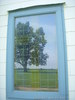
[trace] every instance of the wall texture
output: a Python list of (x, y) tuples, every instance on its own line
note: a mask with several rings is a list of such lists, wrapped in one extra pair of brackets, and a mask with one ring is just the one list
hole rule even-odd
[(69, 89), (69, 100), (75, 100), (75, 0), (0, 0), (0, 100), (6, 100), (6, 51), (7, 39), (7, 35), (8, 19), (8, 11), (11, 10), (20, 8), (24, 8), (28, 6), (44, 4), (55, 4), (65, 2), (64, 7), (64, 15), (65, 25), (66, 41), (67, 43), (65, 45), (67, 48), (67, 55), (68, 69), (68, 73)]

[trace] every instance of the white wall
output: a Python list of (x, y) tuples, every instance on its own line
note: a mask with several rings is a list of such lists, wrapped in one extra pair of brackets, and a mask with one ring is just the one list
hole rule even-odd
[(53, 3), (51, 4), (61, 3), (65, 1), (64, 10), (64, 16), (66, 32), (65, 31), (66, 35), (66, 38), (67, 44), (65, 44), (67, 47), (67, 56), (68, 68), (68, 72), (69, 88), (69, 100), (75, 100), (75, 0), (29, 0), (29, 3), (28, 0), (0, 0), (0, 100), (6, 100), (6, 53), (7, 35), (8, 19), (8, 12), (6, 11), (15, 9), (20, 8), (24, 8), (28, 6), (44, 4), (48, 4), (49, 2), (49, 4)]
[(65, 19), (66, 33), (67, 48), (67, 54), (68, 58), (67, 56), (68, 64), (68, 75), (69, 79), (68, 77), (69, 81), (68, 79), (69, 83), (69, 100), (75, 100), (75, 0), (66, 0), (66, 5), (64, 7)]

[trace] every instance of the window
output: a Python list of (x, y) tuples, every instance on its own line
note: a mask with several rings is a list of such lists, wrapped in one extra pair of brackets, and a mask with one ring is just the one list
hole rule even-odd
[(63, 33), (62, 28), (63, 30), (62, 23), (62, 18), (61, 5), (57, 5), (59, 6), (49, 6), (35, 7), (19, 10), (9, 12), (8, 31), (8, 38), (7, 57), (7, 98), (13, 99), (11, 98), (17, 99), (34, 100), (38, 99), (36, 100), (65, 100), (66, 91), (65, 90), (65, 85), (66, 87), (65, 80), (65, 74), (64, 55), (63, 35)]

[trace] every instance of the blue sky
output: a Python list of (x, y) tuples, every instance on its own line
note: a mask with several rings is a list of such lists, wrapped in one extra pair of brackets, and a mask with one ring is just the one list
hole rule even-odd
[[(47, 65), (45, 66), (39, 66), (39, 68), (55, 69), (57, 68), (57, 46), (56, 31), (56, 18), (55, 14), (47, 14), (43, 15), (39, 15), (35, 16), (24, 17), (16, 18), (16, 25), (18, 22), (25, 23), (28, 21), (29, 21), (31, 27), (32, 26), (34, 29), (34, 31), (40, 27), (43, 27), (43, 29), (45, 33), (45, 38), (47, 41), (47, 43), (44, 49), (44, 53), (46, 53), (50, 56), (49, 57), (47, 61)], [(30, 68), (31, 67), (32, 68), (36, 68), (36, 66), (27, 66)]]

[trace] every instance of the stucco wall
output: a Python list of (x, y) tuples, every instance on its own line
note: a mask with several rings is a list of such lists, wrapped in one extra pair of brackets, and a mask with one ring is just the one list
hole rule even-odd
[(54, 4), (61, 3), (65, 1), (64, 8), (64, 16), (65, 24), (66, 42), (68, 42), (64, 45), (67, 47), (67, 55), (68, 69), (68, 73), (69, 89), (69, 100), (75, 100), (75, 0), (0, 0), (0, 100), (6, 100), (6, 55), (7, 35), (8, 19), (8, 11), (11, 10), (20, 8), (24, 8), (28, 6), (44, 4)]

